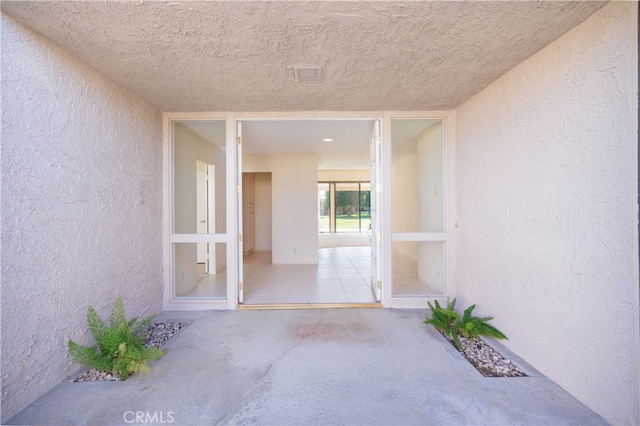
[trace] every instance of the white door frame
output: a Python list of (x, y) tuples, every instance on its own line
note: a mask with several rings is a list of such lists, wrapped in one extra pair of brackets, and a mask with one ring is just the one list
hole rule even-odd
[[(163, 113), (163, 150), (164, 154), (163, 169), (163, 263), (164, 281), (163, 310), (236, 309), (238, 305), (238, 285), (241, 272), (242, 261), (238, 251), (238, 236), (241, 232), (237, 218), (241, 212), (237, 205), (238, 177), (236, 151), (237, 121), (256, 119), (318, 119), (351, 120), (358, 119), (381, 120), (382, 135), (381, 142), (381, 190), (380, 238), (382, 261), (381, 265), (382, 301), (383, 306), (395, 308), (426, 307), (427, 298), (392, 298), (391, 227), (391, 193), (384, 188), (391, 188), (391, 120), (406, 118), (441, 119), (445, 121), (445, 184), (447, 192), (446, 205), (446, 257), (447, 295), (455, 295), (454, 256), (455, 245), (452, 236), (455, 229), (455, 199), (452, 195), (455, 191), (455, 112), (446, 111), (386, 112), (357, 112), (225, 112), (182, 113), (170, 112)], [(204, 235), (196, 239), (212, 243), (226, 243), (227, 263), (227, 302), (206, 300), (200, 301), (180, 301), (173, 297), (172, 243), (179, 242), (180, 237), (172, 234), (171, 175), (171, 120), (226, 120), (226, 183), (226, 232), (213, 237)]]
[(243, 252), (244, 254), (243, 245), (243, 194), (242, 190), (243, 180), (242, 135), (242, 121), (236, 120), (236, 144), (235, 148), (236, 168), (236, 212), (237, 234), (236, 251), (237, 263), (236, 261), (237, 269), (236, 273), (237, 279), (237, 288), (236, 292), (238, 305), (244, 303), (244, 289)]
[[(453, 238), (455, 227), (455, 171), (455, 112), (437, 112), (385, 112), (383, 122), (382, 184), (384, 188), (392, 188), (392, 147), (391, 132), (393, 120), (414, 119), (430, 119), (443, 121), (444, 153), (444, 171), (443, 182), (445, 197), (444, 206), (445, 210), (444, 215), (445, 227), (444, 232), (426, 236), (420, 235), (424, 240), (441, 241), (445, 243), (444, 263), (445, 285), (445, 295), (433, 297), (393, 297), (392, 255), (393, 241), (406, 236), (394, 236), (392, 230), (392, 194), (390, 190), (383, 192), (382, 203), (383, 214), (382, 235), (383, 244), (382, 246), (384, 262), (382, 274), (383, 282), (392, 284), (385, 286), (383, 293), (383, 306), (395, 308), (415, 308), (426, 309), (428, 301), (435, 299), (445, 302), (448, 296), (455, 297), (455, 259), (454, 255), (455, 243)], [(416, 238), (411, 235), (406, 235), (407, 239), (412, 241)]]
[[(208, 164), (206, 172), (207, 184), (207, 233), (215, 233), (216, 229), (216, 221), (215, 210), (216, 206), (215, 199), (215, 186), (216, 182), (215, 177), (215, 165)], [(211, 243), (207, 245), (207, 262), (206, 269), (208, 274), (212, 275), (217, 273), (216, 244)]]
[[(163, 197), (162, 209), (163, 217), (163, 303), (163, 310), (195, 310), (228, 309), (233, 308), (228, 305), (227, 300), (219, 299), (177, 298), (174, 293), (173, 280), (174, 271), (173, 258), (173, 249), (175, 243), (205, 243), (213, 247), (217, 243), (224, 243), (227, 247), (227, 259), (229, 256), (229, 251), (232, 246), (229, 242), (228, 234), (231, 230), (227, 228), (226, 232), (201, 234), (173, 234), (173, 196), (172, 192), (173, 170), (172, 121), (225, 121), (226, 137), (226, 146), (229, 147), (229, 131), (227, 123), (229, 122), (229, 114), (225, 113), (163, 113), (163, 160), (162, 175)], [(226, 166), (229, 170), (231, 160), (227, 155)], [(227, 207), (227, 217), (234, 210)], [(226, 195), (228, 204), (230, 190), (227, 188)], [(233, 275), (233, 270), (227, 272)], [(230, 135), (234, 133), (233, 128)]]
[(370, 196), (371, 240), (371, 278), (370, 285), (376, 301), (381, 303), (383, 290), (382, 281), (382, 240), (381, 227), (382, 205), (381, 201), (382, 193), (382, 186), (380, 182), (381, 176), (381, 151), (382, 147), (381, 138), (381, 120), (375, 120), (371, 144), (371, 150), (370, 159), (371, 163)]

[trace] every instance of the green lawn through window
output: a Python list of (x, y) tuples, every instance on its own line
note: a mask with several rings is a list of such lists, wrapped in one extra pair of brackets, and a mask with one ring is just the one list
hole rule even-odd
[[(370, 214), (366, 213), (361, 213), (361, 223), (359, 222), (357, 214), (347, 215), (340, 215), (336, 216), (336, 232), (343, 232), (347, 231), (354, 232), (365, 232), (368, 230), (370, 223)], [(320, 232), (329, 232), (329, 216), (319, 216), (319, 228)]]

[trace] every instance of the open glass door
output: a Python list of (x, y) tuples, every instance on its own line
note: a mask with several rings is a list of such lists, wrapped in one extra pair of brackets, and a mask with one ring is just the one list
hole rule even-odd
[(371, 278), (370, 282), (372, 291), (377, 302), (381, 302), (382, 290), (381, 271), (382, 261), (380, 257), (382, 252), (381, 241), (381, 187), (380, 183), (381, 149), (380, 124), (380, 120), (375, 120), (374, 125), (374, 133), (371, 142), (371, 151), (370, 206), (370, 228), (371, 250)]
[(243, 209), (242, 182), (242, 123), (238, 120), (236, 131), (236, 181), (237, 189), (236, 194), (237, 216), (237, 256), (238, 262), (237, 271), (238, 282), (237, 286), (238, 292), (238, 303), (241, 304), (244, 302), (244, 293), (243, 282), (244, 278), (243, 269), (243, 237), (242, 233), (243, 227), (243, 219), (242, 215)]

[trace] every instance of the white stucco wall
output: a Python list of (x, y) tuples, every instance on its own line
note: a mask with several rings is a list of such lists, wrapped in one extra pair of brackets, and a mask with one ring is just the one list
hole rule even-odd
[(494, 322), (510, 339), (506, 345), (610, 422), (617, 424), (637, 424), (638, 385), (637, 320), (638, 255), (637, 226), (637, 12), (635, 3), (613, 2), (476, 95), (457, 110), (457, 223), (456, 234), (457, 294), (461, 307), (477, 302), (476, 314), (496, 316)]
[(42, 38), (2, 15), (2, 188), (2, 294), (1, 307), (2, 329), (2, 421), (80, 367), (67, 356), (67, 339), (84, 343), (89, 341), (85, 316), (90, 304), (106, 317), (118, 293), (123, 295), (128, 316), (145, 316), (157, 313), (161, 308), (162, 290), (161, 161), (162, 157), (161, 116), (157, 110)]

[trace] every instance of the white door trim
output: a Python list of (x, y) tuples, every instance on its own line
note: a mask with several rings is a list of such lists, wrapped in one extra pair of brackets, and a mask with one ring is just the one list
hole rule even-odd
[(236, 309), (238, 305), (237, 301), (239, 264), (237, 245), (238, 224), (236, 219), (238, 214), (236, 202), (237, 189), (237, 160), (235, 154), (226, 155), (226, 180), (227, 184), (226, 199), (226, 233), (209, 239), (210, 243), (219, 242), (226, 243), (227, 257), (227, 301), (200, 301), (178, 302), (172, 298), (172, 242), (178, 242), (183, 238), (172, 233), (171, 184), (172, 180), (171, 120), (226, 120), (226, 153), (235, 153), (236, 137), (236, 121), (256, 119), (321, 119), (348, 120), (357, 119), (380, 120), (382, 125), (381, 180), (382, 195), (381, 200), (381, 239), (383, 263), (381, 267), (382, 280), (385, 286), (382, 296), (382, 304), (386, 307), (408, 307), (407, 303), (413, 307), (426, 307), (426, 299), (396, 299), (392, 298), (391, 241), (391, 192), (383, 189), (390, 187), (391, 181), (391, 119), (413, 118), (432, 119), (443, 119), (445, 127), (445, 186), (447, 191), (445, 220), (447, 224), (446, 233), (446, 258), (447, 294), (455, 296), (455, 196), (455, 111), (331, 111), (309, 112), (288, 112), (164, 112), (162, 121), (163, 131), (163, 162), (162, 175), (163, 197), (162, 209), (163, 213), (163, 310), (216, 309)]

